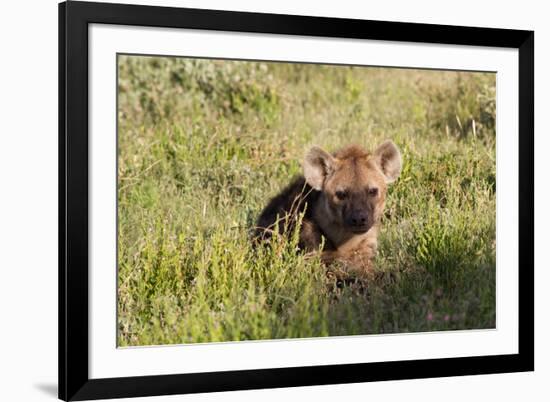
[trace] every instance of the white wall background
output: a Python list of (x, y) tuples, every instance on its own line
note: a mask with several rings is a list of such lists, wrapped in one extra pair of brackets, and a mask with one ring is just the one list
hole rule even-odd
[[(57, 375), (57, 1), (51, 0), (2, 1), (0, 27), (0, 184), (0, 401), (39, 401), (56, 399)], [(535, 29), (536, 89), (535, 161), (536, 171), (536, 372), (529, 373), (297, 388), (136, 399), (132, 401), (196, 401), (365, 400), (452, 401), (475, 400), (506, 400), (547, 401), (550, 397), (548, 382), (550, 375), (550, 316), (546, 309), (550, 307), (550, 278), (549, 263), (544, 251), (550, 238), (546, 233), (549, 222), (550, 193), (547, 183), (550, 166), (546, 153), (550, 145), (550, 125), (545, 115), (550, 107), (550, 26), (544, 1), (528, 0), (512, 2), (467, 0), (441, 2), (436, 0), (387, 0), (380, 2), (301, 0), (282, 0), (263, 2), (248, 0), (160, 0), (136, 1), (148, 4), (339, 17), (525, 29)]]

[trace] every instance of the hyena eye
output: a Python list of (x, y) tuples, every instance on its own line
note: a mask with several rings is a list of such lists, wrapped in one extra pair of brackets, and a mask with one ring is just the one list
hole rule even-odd
[(368, 193), (370, 196), (374, 196), (378, 195), (378, 188), (373, 187), (368, 189)]
[(342, 190), (338, 190), (340, 191), (336, 191), (335, 196), (340, 200), (344, 200), (347, 196), (347, 192)]

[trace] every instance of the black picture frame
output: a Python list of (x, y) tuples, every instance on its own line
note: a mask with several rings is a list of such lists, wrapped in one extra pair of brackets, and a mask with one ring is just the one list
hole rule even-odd
[[(451, 26), (253, 13), (70, 1), (59, 5), (59, 398), (66, 400), (79, 400), (266, 388), (466, 375), (528, 371), (534, 370), (534, 31)], [(514, 48), (519, 51), (519, 184), (519, 335), (518, 354), (319, 366), (116, 378), (90, 379), (88, 373), (88, 263), (89, 259), (88, 240), (88, 27), (90, 23), (198, 29), (207, 30), (381, 40)]]

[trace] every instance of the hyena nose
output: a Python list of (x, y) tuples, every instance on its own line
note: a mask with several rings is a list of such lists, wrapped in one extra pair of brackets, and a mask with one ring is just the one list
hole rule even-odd
[(351, 220), (351, 224), (355, 226), (361, 226), (366, 224), (367, 222), (368, 215), (366, 213), (362, 212), (357, 212), (353, 213), (350, 220)]

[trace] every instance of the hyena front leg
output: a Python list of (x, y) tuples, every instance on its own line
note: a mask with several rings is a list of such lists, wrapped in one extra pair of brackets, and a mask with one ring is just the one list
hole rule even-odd
[(323, 238), (321, 232), (316, 224), (309, 220), (303, 220), (300, 230), (300, 248), (306, 251), (310, 255), (314, 255), (319, 249), (323, 243)]
[(329, 274), (334, 276), (339, 279), (346, 279), (351, 277), (366, 278), (373, 272), (372, 257), (372, 251), (368, 250), (357, 250), (350, 252), (343, 253), (337, 250), (335, 251), (323, 251), (321, 255), (321, 261), (327, 266)]

